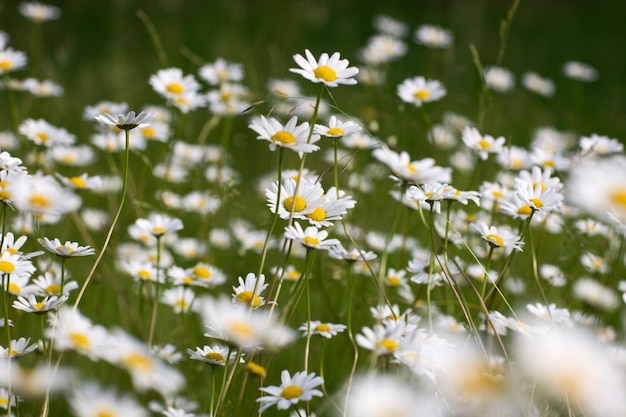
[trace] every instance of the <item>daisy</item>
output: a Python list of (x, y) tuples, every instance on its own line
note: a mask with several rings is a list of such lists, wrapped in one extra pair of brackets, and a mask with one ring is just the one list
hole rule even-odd
[(453, 35), (451, 31), (437, 26), (424, 24), (418, 27), (415, 32), (414, 39), (416, 43), (432, 48), (437, 48), (446, 49), (450, 47), (453, 41)]
[(329, 256), (332, 258), (346, 261), (351, 262), (355, 262), (359, 260), (371, 261), (377, 258), (377, 256), (374, 252), (362, 250), (355, 248), (349, 251), (340, 244), (332, 246), (329, 250)]
[(528, 72), (522, 75), (522, 83), (526, 89), (541, 96), (545, 97), (549, 97), (553, 96), (555, 91), (555, 87), (553, 81), (547, 78), (542, 77), (534, 72)]
[(221, 201), (218, 197), (214, 196), (207, 192), (195, 191), (183, 197), (180, 203), (180, 208), (181, 208), (187, 211), (205, 215), (211, 213), (215, 213), (220, 207)]
[(191, 74), (184, 76), (182, 70), (178, 68), (169, 68), (160, 70), (149, 78), (149, 83), (155, 91), (171, 101), (174, 101), (182, 97), (189, 93), (196, 93), (200, 90), (200, 85)]
[(381, 33), (399, 38), (405, 37), (408, 33), (409, 29), (407, 24), (392, 17), (387, 15), (376, 15), (373, 20), (373, 25), (376, 30)]
[(12, 408), (16, 406), (16, 397), (14, 393), (10, 393), (8, 389), (4, 388), (0, 388), (0, 408), (5, 409), (5, 411), (8, 407)]
[(293, 116), (284, 126), (277, 120), (273, 118), (266, 119), (263, 115), (258, 118), (254, 118), (248, 127), (258, 134), (257, 140), (265, 140), (270, 143), (269, 148), (273, 151), (278, 147), (286, 148), (294, 151), (300, 154), (314, 152), (320, 148), (314, 143), (321, 139), (319, 135), (315, 134), (308, 138), (310, 129), (308, 121), (297, 126), (297, 116)]
[[(19, 278), (25, 278), (27, 279), (34, 273), (36, 269), (30, 260), (26, 259), (19, 253), (12, 254), (10, 251), (3, 251), (0, 257), (0, 274), (4, 281), (9, 274), (12, 281), (9, 285), (9, 291), (13, 291), (17, 290), (19, 294), (19, 283), (15, 280)], [(4, 284), (6, 288), (6, 283), (4, 283)]]
[(173, 98), (169, 100), (170, 104), (179, 109), (182, 113), (186, 114), (195, 109), (205, 106), (207, 102), (207, 96), (196, 91), (189, 91), (180, 94)]
[(446, 95), (446, 90), (440, 82), (436, 80), (428, 80), (422, 76), (418, 76), (404, 80), (397, 88), (397, 94), (404, 102), (412, 104), (419, 108), (424, 103), (425, 103), (439, 100)]
[(161, 237), (167, 233), (173, 233), (183, 229), (183, 224), (180, 219), (171, 217), (163, 214), (151, 213), (147, 219), (143, 218), (137, 219), (134, 223), (138, 230), (143, 232), (148, 233), (157, 238)]
[[(23, 161), (20, 158), (14, 157), (7, 151), (2, 151), (0, 154), (0, 169), (4, 171), (13, 172), (22, 172), (27, 169), (22, 165)], [(7, 146), (2, 146), (3, 149)], [(0, 136), (2, 135), (0, 132)]]
[(506, 140), (504, 137), (493, 138), (491, 135), (482, 135), (476, 128), (470, 127), (466, 127), (463, 132), (462, 139), (465, 145), (469, 148), (477, 152), (482, 160), (486, 160), (489, 153), (500, 154), (503, 150), (503, 146)]
[[(213, 366), (225, 366), (228, 356), (228, 361), (231, 365), (236, 358), (236, 352), (231, 352), (229, 358), (229, 349), (219, 345), (207, 346), (206, 344), (203, 348), (196, 347), (196, 350), (187, 349), (187, 353), (189, 354), (189, 358), (193, 360), (197, 360)], [(240, 358), (240, 363), (244, 363), (244, 358)]]
[(215, 266), (204, 263), (199, 263), (194, 266), (186, 270), (187, 274), (193, 279), (195, 285), (202, 286), (206, 288), (212, 288), (225, 282), (226, 278), (223, 272)]
[(377, 34), (377, 35), (370, 37), (365, 47), (359, 53), (361, 60), (367, 64), (376, 67), (382, 65), (397, 59), (405, 55), (408, 48), (406, 43), (394, 36), (386, 34)]
[(527, 304), (526, 307), (529, 312), (534, 316), (539, 318), (543, 320), (551, 321), (555, 323), (571, 323), (571, 319), (569, 310), (565, 308), (559, 308), (553, 303), (546, 305), (539, 303), (534, 304)]
[(374, 150), (372, 154), (375, 158), (389, 167), (395, 176), (408, 183), (415, 184), (423, 184), (429, 182), (449, 183), (451, 180), (451, 169), (437, 166), (432, 158), (426, 158), (419, 160), (411, 161), (410, 156), (407, 152), (403, 151), (398, 153), (386, 147), (381, 147)]
[(118, 102), (102, 101), (92, 106), (87, 106), (83, 112), (83, 119), (87, 121), (91, 121), (95, 120), (96, 116), (106, 114), (104, 113), (115, 114), (122, 114), (128, 112), (128, 103), (124, 102)]
[(609, 266), (606, 261), (606, 260), (599, 256), (595, 255), (589, 251), (585, 251), (581, 256), (580, 261), (584, 268), (588, 271), (593, 273), (606, 274), (609, 270)]
[(341, 220), (348, 210), (354, 208), (357, 202), (349, 196), (344, 195), (342, 191), (338, 194), (342, 195), (338, 199), (336, 190), (333, 186), (325, 195), (323, 201), (317, 205), (311, 204), (312, 211), (304, 216), (309, 222), (311, 224), (317, 227), (329, 227), (333, 225), (335, 221)]
[(584, 136), (580, 138), (579, 143), (581, 154), (584, 156), (601, 156), (623, 152), (624, 146), (619, 140), (605, 136), (598, 135), (594, 133), (587, 137)]
[(0, 50), (0, 75), (13, 71), (19, 70), (26, 66), (27, 62), (27, 58), (25, 52), (17, 51), (11, 48), (10, 48)]
[(195, 238), (180, 238), (170, 243), (169, 246), (174, 252), (182, 256), (187, 259), (191, 260), (196, 259), (203, 256), (207, 254), (207, 245)]
[(69, 145), (73, 145), (77, 138), (64, 129), (56, 127), (41, 118), (36, 120), (30, 118), (23, 121), (18, 128), (18, 131), (28, 139), (38, 145), (41, 145), (49, 148), (57, 146)]
[(23, 86), (25, 90), (38, 97), (58, 97), (62, 96), (64, 91), (62, 87), (52, 81), (48, 80), (38, 80), (33, 78), (29, 78), (24, 81)]
[(102, 326), (93, 324), (89, 319), (84, 316), (76, 309), (65, 307), (58, 310), (57, 315), (50, 318), (54, 325), (45, 329), (45, 336), (54, 342), (54, 348), (61, 351), (72, 350), (86, 356), (92, 360), (102, 359), (110, 353), (111, 345), (110, 336), (109, 332)]
[(324, 190), (319, 184), (303, 178), (298, 182), (292, 178), (288, 178), (282, 182), (280, 190), (280, 200), (277, 202), (279, 191), (277, 183), (273, 183), (270, 188), (265, 190), (267, 205), (272, 213), (276, 213), (277, 207), (279, 217), (283, 219), (288, 219), (292, 217), (303, 219), (314, 211), (316, 207), (322, 206), (324, 202)]
[(313, 397), (322, 397), (323, 393), (319, 390), (315, 388), (323, 384), (323, 379), (313, 373), (307, 375), (306, 371), (298, 372), (291, 376), (287, 370), (281, 372), (281, 386), (270, 386), (259, 389), (266, 394), (256, 400), (261, 404), (259, 411), (261, 413), (275, 404), (279, 410), (284, 410), (301, 401), (309, 402)]
[(19, 6), (19, 10), (22, 15), (27, 18), (36, 23), (41, 23), (47, 21), (59, 19), (61, 15), (61, 11), (58, 7), (38, 2), (21, 2)]
[(40, 302), (36, 299), (34, 294), (30, 294), (26, 296), (18, 296), (16, 300), (13, 302), (12, 307), (16, 309), (31, 313), (40, 314), (56, 309), (65, 303), (68, 299), (68, 295), (58, 296), (57, 295), (51, 296), (45, 296)]
[[(45, 272), (44, 275), (39, 276), (33, 280), (33, 284), (38, 288), (38, 295), (45, 296), (60, 296), (62, 284), (60, 275), (55, 275), (50, 272)], [(70, 292), (78, 288), (78, 283), (75, 281), (65, 281), (63, 284), (63, 295), (69, 295)]]
[(78, 176), (69, 177), (69, 178), (58, 175), (58, 177), (62, 184), (72, 189), (77, 190), (96, 190), (101, 187), (102, 181), (101, 177), (95, 176), (89, 177), (87, 173), (85, 173)]
[(510, 170), (518, 170), (528, 168), (530, 164), (530, 159), (529, 154), (527, 150), (523, 148), (515, 146), (504, 146), (501, 152), (497, 154), (497, 162), (504, 168)]
[(426, 183), (418, 187), (414, 185), (410, 186), (406, 193), (408, 198), (417, 202), (425, 202), (429, 204), (434, 212), (440, 213), (440, 201), (446, 199), (450, 199), (455, 195), (456, 190), (446, 184), (432, 183)]
[(612, 289), (591, 278), (583, 277), (576, 281), (573, 286), (573, 294), (579, 299), (590, 305), (599, 309), (608, 311), (613, 310), (618, 307), (619, 302), (617, 296)]
[(207, 331), (204, 336), (215, 338), (231, 345), (248, 350), (255, 349), (259, 347), (272, 348), (283, 346), (293, 340), (293, 331), (276, 320), (275, 316), (270, 316), (268, 311), (262, 310), (251, 310), (247, 307), (238, 303), (234, 303), (226, 297), (216, 298), (209, 297), (199, 300), (201, 317)]
[(156, 345), (151, 347), (150, 352), (154, 355), (164, 360), (171, 365), (176, 364), (182, 359), (182, 354), (176, 350), (178, 349), (174, 345), (170, 344), (163, 345)]
[(476, 230), (481, 236), (481, 238), (488, 242), (491, 247), (496, 248), (505, 248), (511, 250), (515, 249), (521, 252), (524, 242), (520, 240), (520, 236), (513, 233), (509, 228), (502, 226), (498, 228), (494, 226), (488, 226), (481, 221), (470, 223), (470, 228)]
[(514, 76), (511, 71), (505, 68), (493, 66), (485, 68), (484, 73), (484, 81), (488, 88), (497, 92), (502, 93), (509, 92), (514, 88), (515, 82)]
[(74, 415), (88, 417), (97, 417), (101, 416), (114, 417), (145, 417), (149, 415), (144, 408), (133, 398), (128, 395), (120, 395), (111, 389), (103, 389), (90, 382), (83, 382), (71, 390), (71, 394), (68, 400)]
[(343, 122), (333, 115), (330, 118), (328, 126), (316, 124), (314, 128), (314, 133), (319, 135), (328, 137), (333, 138), (341, 138), (345, 136), (349, 136), (361, 131), (361, 127), (357, 124), (351, 121)]
[(560, 208), (563, 200), (563, 195), (559, 193), (557, 188), (547, 186), (541, 183), (536, 184), (532, 184), (524, 181), (516, 182), (516, 183), (514, 192), (518, 199), (526, 203), (528, 207), (532, 210), (547, 212), (554, 211)]
[(251, 306), (253, 308), (257, 308), (265, 304), (265, 299), (259, 295), (269, 286), (265, 282), (265, 277), (262, 273), (257, 281), (255, 273), (247, 273), (245, 280), (241, 277), (238, 278), (239, 286), (233, 288), (234, 292), (233, 297), (233, 302), (237, 302), (242, 304)]
[(79, 145), (77, 146), (56, 146), (47, 150), (46, 155), (48, 158), (57, 163), (68, 166), (73, 166), (78, 167), (89, 166), (94, 162), (96, 158), (94, 150), (90, 147), (86, 145)]
[(300, 243), (308, 249), (318, 249), (327, 250), (331, 247), (340, 243), (338, 239), (326, 239), (328, 235), (328, 231), (320, 230), (314, 226), (310, 226), (303, 230), (299, 223), (294, 224), (285, 228), (284, 238), (296, 241)]
[(175, 314), (187, 313), (194, 310), (195, 293), (189, 287), (173, 287), (165, 290), (161, 297), (161, 302), (172, 307)]
[(170, 136), (170, 132), (169, 125), (163, 122), (158, 121), (154, 120), (154, 116), (153, 115), (150, 125), (134, 131), (131, 136), (131, 141), (134, 136), (138, 134), (142, 136), (145, 140), (150, 141), (166, 142)]
[(348, 148), (359, 149), (364, 149), (368, 148), (373, 147), (379, 143), (378, 139), (372, 137), (360, 131), (352, 134), (343, 138), (341, 144)]
[(329, 339), (339, 333), (344, 331), (348, 326), (341, 324), (336, 324), (314, 320), (309, 323), (305, 323), (298, 328), (298, 330), (302, 331), (305, 337), (310, 332), (311, 335), (319, 335), (325, 338)]
[(608, 236), (610, 230), (608, 226), (593, 219), (587, 218), (589, 219), (584, 219), (576, 220), (574, 224), (575, 229), (580, 233), (589, 236), (594, 236), (598, 235), (603, 236)]
[(30, 338), (19, 337), (19, 339), (10, 341), (10, 346), (7, 348), (0, 346), (0, 358), (17, 358), (25, 355), (37, 349), (37, 344), (28, 345), (30, 342)]
[(238, 82), (244, 78), (244, 70), (242, 64), (229, 62), (222, 58), (218, 58), (215, 62), (204, 65), (198, 69), (200, 78), (204, 79), (206, 81), (211, 85), (216, 85), (231, 81)]
[(238, 115), (249, 109), (251, 105), (245, 98), (248, 94), (248, 89), (240, 84), (225, 83), (220, 85), (219, 89), (210, 91), (207, 93), (206, 98), (208, 105), (210, 111), (215, 114), (229, 116)]
[(150, 125), (153, 114), (144, 112), (137, 114), (132, 110), (125, 115), (123, 114), (119, 114), (115, 117), (108, 113), (99, 114), (94, 117), (96, 120), (107, 125), (116, 127), (121, 130), (129, 131), (136, 128), (144, 128)]
[(362, 334), (356, 334), (356, 343), (360, 346), (373, 352), (377, 355), (382, 355), (393, 354), (400, 346), (400, 341), (404, 333), (404, 325), (400, 324), (404, 322), (388, 321), (386, 325), (376, 324), (373, 328), (363, 327), (362, 330)]
[(67, 241), (63, 244), (57, 237), (51, 240), (46, 237), (42, 238), (38, 238), (38, 241), (47, 251), (63, 258), (84, 256), (95, 255), (95, 250), (89, 246), (79, 246), (78, 243)]
[(353, 85), (358, 82), (353, 78), (360, 71), (355, 67), (348, 67), (349, 63), (347, 59), (340, 59), (340, 52), (335, 52), (329, 57), (328, 53), (323, 53), (317, 61), (310, 51), (305, 49), (306, 60), (302, 55), (298, 54), (293, 56), (294, 60), (301, 68), (290, 68), (288, 71), (302, 75), (305, 78), (315, 83), (322, 83), (329, 87), (335, 87), (340, 84)]
[(567, 61), (564, 65), (562, 70), (565, 76), (569, 78), (577, 81), (590, 82), (597, 80), (598, 76), (598, 71), (592, 66), (588, 64), (582, 62), (576, 61)]

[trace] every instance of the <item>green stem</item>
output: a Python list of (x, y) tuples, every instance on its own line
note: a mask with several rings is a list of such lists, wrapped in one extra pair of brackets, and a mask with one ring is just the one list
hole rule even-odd
[(308, 367), (310, 350), (311, 330), (310, 326), (311, 324), (311, 308), (310, 285), (310, 275), (314, 257), (315, 255), (315, 251), (311, 249), (307, 248), (306, 261), (305, 276), (302, 278), (305, 279), (305, 288), (307, 307), (307, 329), (305, 350), (304, 367), (305, 373), (309, 374), (308, 373)]
[(150, 330), (148, 340), (148, 347), (151, 348), (155, 331), (159, 300), (160, 292), (160, 276), (161, 240), (161, 236), (157, 236), (156, 239), (157, 250), (156, 271), (156, 278), (154, 284), (154, 302), (152, 311), (152, 315), (150, 325)]

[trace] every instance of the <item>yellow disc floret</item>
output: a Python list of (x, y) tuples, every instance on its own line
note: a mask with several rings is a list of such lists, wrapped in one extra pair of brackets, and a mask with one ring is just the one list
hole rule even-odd
[(321, 79), (327, 82), (332, 82), (336, 80), (337, 79), (337, 75), (335, 71), (335, 70), (330, 67), (323, 65), (314, 69), (314, 74), (316, 78)]
[(274, 142), (278, 142), (287, 145), (287, 144), (291, 144), (296, 142), (296, 138), (295, 137), (292, 133), (285, 131), (279, 131), (277, 132), (271, 136), (271, 140)]

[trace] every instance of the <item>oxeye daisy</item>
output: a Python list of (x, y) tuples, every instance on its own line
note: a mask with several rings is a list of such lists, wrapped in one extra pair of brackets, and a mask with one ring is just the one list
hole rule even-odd
[(25, 52), (17, 51), (11, 48), (0, 50), (0, 75), (13, 71), (18, 70), (26, 66), (27, 62), (27, 58)]
[(284, 238), (296, 241), (300, 243), (308, 249), (320, 249), (327, 250), (331, 247), (340, 243), (338, 239), (326, 239), (328, 235), (328, 231), (320, 230), (314, 226), (310, 226), (303, 230), (299, 223), (294, 223), (294, 225), (288, 226), (285, 229)]
[(192, 289), (185, 287), (173, 287), (165, 290), (161, 297), (161, 302), (172, 307), (175, 314), (187, 313), (194, 310), (194, 303), (196, 296)]
[[(62, 280), (60, 275), (56, 275), (50, 272), (45, 272), (44, 275), (39, 276), (33, 280), (33, 284), (38, 288), (38, 295), (47, 296), (61, 296), (61, 290), (63, 290), (63, 295), (69, 295), (70, 292), (78, 288), (78, 283), (75, 281), (65, 281), (62, 286)], [(65, 279), (67, 279), (66, 275)]]
[(395, 176), (408, 183), (415, 184), (423, 184), (429, 182), (449, 183), (451, 180), (451, 169), (437, 166), (432, 158), (426, 158), (419, 160), (411, 161), (410, 156), (407, 152), (403, 151), (398, 153), (386, 147), (381, 147), (374, 150), (372, 154), (377, 159), (389, 167)]
[[(231, 352), (230, 356), (228, 355), (229, 349), (219, 345), (208, 346), (206, 345), (201, 348), (197, 346), (195, 350), (187, 349), (190, 359), (203, 362), (213, 366), (225, 366), (227, 361), (232, 364), (236, 358), (236, 352)], [(244, 358), (240, 358), (240, 363), (244, 363)]]
[(76, 137), (65, 129), (54, 126), (43, 119), (32, 119), (30, 118), (23, 121), (18, 128), (19, 132), (35, 144), (50, 148), (61, 145), (72, 145), (76, 141)]
[(385, 34), (378, 34), (369, 38), (367, 44), (359, 53), (361, 60), (367, 64), (376, 67), (397, 59), (405, 55), (408, 48), (405, 42), (393, 36)]
[(290, 217), (301, 218), (312, 213), (315, 208), (321, 206), (324, 202), (324, 190), (319, 184), (302, 178), (299, 183), (295, 179), (288, 178), (282, 182), (280, 190), (280, 199), (277, 206), (277, 200), (279, 192), (278, 184), (274, 183), (265, 192), (267, 199), (267, 205), (272, 213), (276, 213), (276, 208), (278, 208), (278, 214), (280, 218), (287, 219)]
[(463, 132), (462, 139), (465, 145), (470, 149), (478, 153), (479, 157), (483, 160), (487, 159), (489, 154), (499, 154), (502, 152), (506, 139), (503, 137), (494, 138), (489, 135), (482, 135), (475, 127), (466, 127)]
[(84, 355), (93, 360), (104, 358), (109, 353), (110, 347), (110, 336), (107, 330), (103, 327), (99, 325), (95, 325), (77, 310), (67, 307), (59, 309), (57, 316), (50, 319), (54, 321), (55, 325), (46, 329), (45, 336), (54, 341), (54, 348), (61, 351), (68, 350), (72, 350)]
[(364, 327), (362, 329), (362, 334), (356, 335), (356, 343), (360, 346), (373, 352), (378, 355), (382, 355), (393, 354), (400, 346), (400, 342), (404, 332), (404, 327), (403, 322), (388, 321), (385, 325), (377, 324), (372, 328)]
[(361, 250), (354, 248), (349, 251), (340, 244), (332, 246), (329, 250), (329, 256), (332, 258), (349, 262), (355, 262), (359, 260), (371, 261), (377, 258), (377, 255), (373, 252), (369, 251)]
[(148, 218), (140, 218), (135, 221), (135, 226), (141, 231), (148, 233), (157, 238), (159, 238), (167, 233), (173, 233), (183, 229), (183, 224), (180, 219), (157, 213), (151, 213)]
[(361, 127), (353, 121), (349, 121), (343, 122), (334, 115), (330, 117), (328, 126), (316, 124), (314, 128), (314, 133), (324, 136), (332, 138), (341, 138), (345, 136), (349, 136), (356, 133), (361, 131)]
[(85, 256), (87, 256), (95, 254), (95, 250), (89, 246), (79, 246), (78, 243), (67, 241), (63, 244), (57, 237), (51, 240), (46, 237), (42, 238), (39, 238), (38, 241), (46, 250), (54, 254), (63, 258)]
[(200, 88), (200, 84), (195, 79), (192, 75), (188, 75), (184, 76), (182, 70), (178, 68), (170, 68), (160, 70), (155, 74), (150, 77), (149, 82), (152, 87), (155, 91), (171, 101), (174, 101), (179, 98), (184, 96), (189, 93), (197, 93)]
[(336, 324), (314, 320), (309, 323), (305, 323), (297, 329), (303, 332), (305, 337), (310, 330), (310, 335), (319, 335), (325, 338), (329, 339), (339, 333), (344, 331), (348, 326), (341, 324)]
[(352, 85), (358, 83), (353, 77), (357, 75), (359, 71), (357, 67), (348, 67), (349, 63), (348, 59), (340, 59), (340, 52), (335, 52), (330, 56), (326, 53), (322, 53), (318, 61), (310, 51), (306, 48), (305, 52), (306, 58), (299, 54), (293, 56), (294, 60), (301, 68), (290, 68), (289, 71), (299, 74), (305, 78), (315, 83), (322, 83), (329, 87), (337, 87), (339, 84)]
[(11, 200), (17, 209), (33, 214), (38, 221), (44, 223), (53, 223), (59, 220), (62, 215), (75, 210), (79, 208), (81, 204), (80, 198), (60, 185), (56, 180), (49, 176), (23, 176), (15, 177), (10, 183), (10, 192)]
[(279, 147), (290, 149), (301, 154), (314, 152), (320, 148), (314, 144), (320, 139), (320, 135), (314, 134), (307, 142), (310, 126), (308, 122), (297, 125), (298, 117), (294, 116), (284, 125), (277, 120), (273, 118), (268, 119), (263, 116), (256, 118), (250, 123), (249, 128), (258, 134), (257, 139), (262, 140), (267, 140), (270, 144), (269, 146), (272, 151)]
[(494, 226), (487, 226), (484, 222), (478, 221), (470, 224), (470, 227), (478, 232), (481, 236), (481, 238), (488, 242), (491, 247), (500, 248), (500, 247), (512, 250), (513, 249), (521, 251), (524, 242), (520, 241), (520, 237), (504, 226), (498, 228)]
[(337, 197), (337, 191), (335, 187), (331, 187), (325, 195), (322, 202), (317, 205), (313, 203), (308, 207), (312, 209), (309, 213), (304, 214), (304, 218), (311, 224), (318, 227), (328, 227), (333, 225), (335, 221), (341, 220), (348, 210), (354, 208), (357, 202), (349, 196), (346, 196), (342, 191), (338, 192), (341, 196)]
[(562, 70), (565, 76), (569, 78), (577, 81), (590, 82), (597, 80), (598, 76), (598, 70), (589, 64), (577, 61), (567, 61), (564, 65)]
[(186, 269), (186, 273), (194, 280), (194, 285), (202, 286), (206, 288), (211, 288), (225, 282), (226, 278), (222, 271), (213, 265), (202, 263), (198, 263), (191, 268)]
[(414, 39), (416, 43), (432, 48), (437, 48), (446, 49), (453, 43), (453, 35), (451, 31), (437, 26), (424, 24), (418, 27), (415, 32)]
[(513, 73), (509, 70), (505, 68), (493, 66), (485, 68), (484, 73), (484, 79), (485, 83), (489, 89), (493, 90), (500, 93), (504, 93), (509, 91), (513, 89), (515, 84), (515, 79)]
[(623, 152), (624, 146), (619, 140), (605, 136), (598, 135), (594, 133), (587, 137), (584, 136), (580, 138), (579, 143), (581, 155), (586, 156), (601, 156)]
[(121, 395), (111, 389), (104, 389), (90, 382), (83, 382), (73, 389), (68, 400), (71, 408), (75, 415), (97, 417), (146, 417), (148, 414), (142, 405), (137, 402), (137, 400), (128, 395)]
[(265, 277), (262, 273), (258, 279), (254, 273), (247, 273), (245, 280), (241, 277), (238, 278), (239, 286), (233, 288), (234, 292), (233, 297), (233, 302), (237, 302), (242, 304), (251, 306), (253, 308), (257, 308), (265, 304), (264, 298), (259, 295), (265, 290), (268, 285), (265, 282)]
[(39, 2), (33, 1), (31, 2), (24, 2), (20, 3), (19, 8), (20, 14), (27, 18), (36, 23), (41, 23), (47, 21), (59, 19), (61, 15), (61, 9), (55, 6), (46, 4)]
[(425, 103), (439, 100), (446, 95), (446, 90), (440, 82), (436, 80), (428, 80), (422, 76), (418, 76), (404, 80), (397, 88), (397, 94), (404, 102), (412, 104), (420, 108), (424, 102)]
[(97, 115), (93, 118), (104, 124), (117, 127), (119, 129), (128, 131), (137, 128), (144, 128), (150, 125), (150, 121), (153, 116), (152, 113), (141, 112), (137, 114), (133, 111), (129, 111), (126, 115), (120, 114), (114, 117), (109, 113), (105, 113)]
[(546, 97), (550, 97), (554, 95), (555, 89), (554, 83), (549, 79), (541, 76), (533, 72), (528, 72), (523, 75), (522, 79), (522, 83), (526, 89), (541, 96)]
[(33, 344), (29, 346), (30, 338), (19, 337), (19, 339), (10, 341), (10, 346), (7, 348), (0, 346), (0, 358), (17, 358), (27, 354), (37, 349), (37, 344)]
[(244, 76), (244, 70), (242, 64), (229, 62), (222, 58), (219, 58), (212, 63), (204, 65), (198, 70), (199, 76), (211, 85), (216, 85), (231, 81), (238, 82), (242, 80)]
[(322, 397), (323, 393), (319, 390), (315, 388), (323, 384), (323, 379), (313, 373), (307, 375), (306, 371), (298, 372), (291, 376), (286, 369), (281, 372), (281, 386), (271, 386), (260, 388), (260, 390), (267, 394), (257, 399), (261, 406), (259, 410), (261, 413), (275, 404), (279, 410), (284, 410), (301, 401), (309, 402), (313, 397)]

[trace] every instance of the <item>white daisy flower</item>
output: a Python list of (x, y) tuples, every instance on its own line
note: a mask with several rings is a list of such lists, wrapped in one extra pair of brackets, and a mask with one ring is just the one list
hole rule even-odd
[(84, 256), (95, 255), (95, 250), (89, 246), (79, 246), (78, 243), (67, 241), (63, 244), (57, 237), (51, 240), (46, 237), (42, 238), (37, 238), (38, 242), (49, 252), (64, 258)]
[(258, 279), (254, 273), (247, 273), (245, 280), (241, 277), (238, 278), (239, 286), (235, 287), (233, 285), (233, 302), (237, 302), (246, 305), (250, 306), (253, 308), (257, 308), (265, 304), (265, 299), (259, 295), (267, 288), (268, 284), (265, 283), (265, 275), (262, 273)]
[(285, 229), (284, 237), (298, 242), (309, 249), (319, 249), (326, 250), (335, 245), (341, 243), (336, 239), (326, 239), (328, 235), (328, 231), (321, 230), (314, 226), (310, 226), (303, 230), (299, 223), (295, 223), (294, 225), (288, 226)]
[(157, 238), (159, 238), (167, 233), (173, 233), (183, 229), (183, 224), (180, 219), (171, 217), (163, 214), (153, 213), (147, 218), (140, 218), (135, 221), (135, 225), (139, 230), (152, 235)]
[(144, 408), (133, 398), (128, 395), (121, 395), (110, 389), (103, 389), (90, 382), (82, 382), (71, 390), (71, 394), (68, 400), (74, 415), (89, 417), (101, 416), (114, 417), (145, 417), (149, 415)]
[(598, 77), (598, 73), (597, 69), (590, 65), (582, 62), (576, 61), (569, 61), (564, 64), (563, 68), (563, 72), (565, 76), (571, 79), (579, 81), (588, 82), (596, 81)]
[(493, 66), (485, 68), (484, 73), (484, 81), (488, 88), (497, 92), (502, 93), (511, 91), (514, 87), (515, 83), (515, 79), (513, 73), (509, 70), (505, 68)]
[(15, 50), (11, 48), (8, 48), (0, 50), (0, 75), (10, 72), (18, 70), (24, 68), (28, 62), (26, 54), (24, 52)]
[(38, 24), (47, 21), (60, 19), (61, 13), (61, 9), (55, 6), (35, 1), (28, 1), (19, 3), (19, 12), (25, 17)]
[(279, 410), (284, 410), (301, 401), (309, 402), (313, 397), (322, 397), (323, 393), (319, 390), (315, 388), (323, 384), (323, 379), (313, 373), (307, 374), (305, 371), (297, 372), (292, 377), (286, 369), (281, 372), (281, 386), (268, 386), (259, 389), (266, 394), (256, 400), (261, 404), (259, 411), (261, 413), (275, 404)]
[(467, 127), (463, 130), (462, 139), (467, 147), (478, 153), (478, 154), (482, 160), (486, 160), (488, 158), (488, 154), (500, 154), (503, 150), (503, 146), (507, 140), (503, 137), (494, 138), (489, 135), (482, 135), (475, 127)]
[(543, 77), (536, 73), (532, 72), (528, 72), (523, 74), (522, 79), (522, 83), (525, 88), (532, 92), (545, 97), (549, 97), (553, 96), (555, 91), (555, 87), (553, 81), (547, 78)]
[(200, 77), (212, 85), (216, 85), (231, 81), (238, 82), (244, 78), (244, 70), (242, 64), (229, 62), (222, 58), (218, 58), (215, 62), (201, 66), (198, 71)]
[(309, 323), (305, 323), (300, 326), (298, 330), (302, 331), (304, 336), (306, 336), (310, 332), (311, 335), (319, 335), (328, 339), (332, 337), (345, 330), (348, 326), (341, 324), (335, 324), (327, 322), (323, 322), (316, 320), (314, 320)]
[(116, 127), (119, 129), (128, 131), (137, 128), (144, 128), (150, 125), (153, 114), (144, 112), (137, 114), (132, 110), (125, 115), (121, 113), (114, 117), (109, 113), (104, 113), (96, 115), (94, 118), (98, 121), (107, 125)]
[(470, 227), (478, 232), (481, 236), (481, 238), (488, 242), (490, 246), (499, 248), (502, 247), (511, 250), (515, 249), (521, 252), (524, 242), (520, 240), (520, 236), (513, 233), (508, 227), (502, 226), (498, 228), (494, 226), (488, 226), (481, 221), (470, 223)]
[[(212, 365), (225, 366), (228, 357), (228, 362), (232, 364), (236, 358), (236, 352), (231, 352), (230, 357), (228, 356), (229, 349), (219, 345), (208, 346), (206, 345), (201, 348), (197, 346), (195, 350), (187, 349), (190, 359), (200, 361)], [(239, 362), (244, 364), (245, 360), (242, 357)]]
[(437, 48), (446, 49), (450, 47), (453, 41), (453, 35), (451, 31), (438, 26), (425, 24), (418, 27), (415, 32), (414, 39), (416, 43), (432, 48)]
[(324, 136), (332, 138), (340, 138), (354, 134), (361, 131), (361, 127), (353, 121), (349, 121), (343, 122), (334, 115), (330, 117), (328, 126), (316, 124), (314, 128), (314, 133)]
[(424, 103), (425, 103), (439, 100), (446, 95), (446, 90), (440, 82), (436, 80), (429, 80), (421, 76), (411, 78), (405, 79), (397, 88), (397, 94), (404, 102), (412, 104), (419, 108)]
[(349, 63), (348, 59), (340, 59), (340, 52), (335, 52), (330, 57), (327, 53), (323, 53), (318, 61), (308, 49), (305, 50), (306, 60), (302, 55), (297, 54), (292, 57), (301, 68), (290, 68), (289, 71), (302, 75), (305, 78), (315, 83), (322, 83), (329, 87), (337, 87), (339, 84), (352, 85), (358, 83), (353, 77), (357, 75), (359, 71), (357, 67), (348, 67)]
[(274, 118), (267, 119), (263, 116), (256, 118), (250, 123), (249, 128), (253, 130), (258, 134), (257, 140), (267, 140), (270, 144), (269, 146), (272, 151), (279, 147), (290, 149), (300, 154), (313, 152), (318, 150), (319, 148), (315, 143), (320, 140), (320, 136), (316, 134), (311, 135), (310, 141), (308, 138), (310, 127), (308, 121), (297, 126), (297, 116), (294, 116), (284, 125)]

